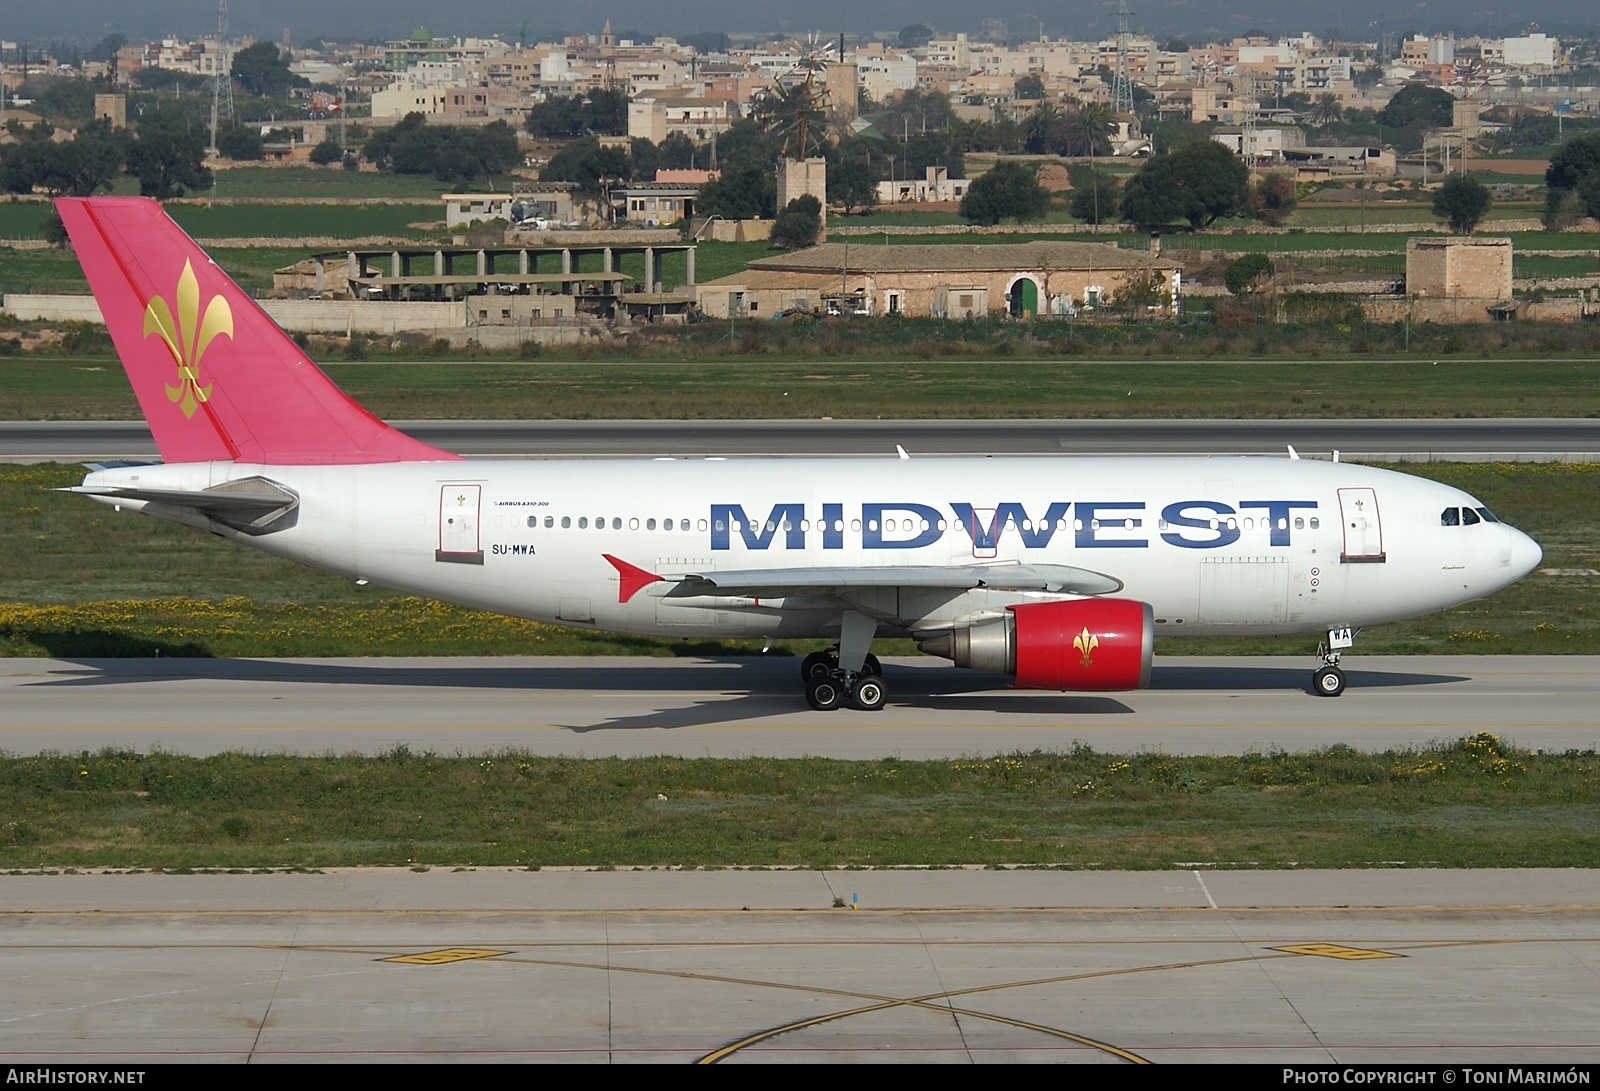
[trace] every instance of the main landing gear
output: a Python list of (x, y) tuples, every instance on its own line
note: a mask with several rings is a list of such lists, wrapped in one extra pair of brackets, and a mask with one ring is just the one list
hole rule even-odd
[(1328, 697), (1339, 697), (1346, 689), (1346, 676), (1338, 666), (1342, 653), (1353, 645), (1353, 636), (1360, 631), (1346, 628), (1328, 630), (1327, 641), (1319, 646), (1318, 653), (1324, 664), (1314, 672), (1312, 690), (1314, 695)]
[(803, 660), (801, 670), (807, 701), (811, 708), (821, 711), (831, 711), (845, 706), (864, 711), (877, 711), (884, 707), (887, 695), (878, 659), (867, 651), (876, 629), (876, 622), (865, 615), (853, 611), (844, 615), (839, 646), (835, 651), (812, 653)]

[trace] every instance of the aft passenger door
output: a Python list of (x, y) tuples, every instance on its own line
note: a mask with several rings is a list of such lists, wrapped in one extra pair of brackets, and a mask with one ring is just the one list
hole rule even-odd
[(484, 561), (480, 530), (481, 484), (443, 484), (440, 489), (438, 540), (436, 551), (436, 561), (482, 565)]

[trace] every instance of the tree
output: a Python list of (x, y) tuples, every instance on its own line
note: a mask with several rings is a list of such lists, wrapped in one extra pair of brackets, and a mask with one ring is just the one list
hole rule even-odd
[(16, 142), (0, 151), (0, 188), (10, 193), (29, 194), (41, 183), (49, 169), (53, 143), (50, 139), (55, 130), (47, 121), (25, 128), (20, 121), (14, 119), (6, 125), (8, 133), (15, 138)]
[(729, 41), (725, 32), (717, 31), (709, 31), (685, 36), (679, 39), (682, 45), (695, 49), (700, 54), (713, 53), (726, 53), (729, 48)]
[(926, 168), (941, 166), (947, 168), (950, 177), (964, 177), (964, 157), (948, 131), (931, 131), (923, 134), (914, 134), (904, 145), (899, 158), (902, 168), (900, 175), (903, 179), (925, 176)]
[(774, 222), (771, 234), (771, 241), (775, 246), (785, 249), (801, 249), (815, 246), (821, 231), (821, 204), (815, 197), (809, 194), (804, 194), (788, 203)]
[(1042, 79), (1039, 75), (1030, 73), (1017, 79), (1014, 85), (1013, 94), (1016, 99), (1033, 100), (1045, 99), (1046, 90)]
[(1491, 208), (1492, 200), (1488, 188), (1478, 181), (1465, 176), (1453, 175), (1444, 182), (1434, 194), (1433, 211), (1435, 216), (1448, 222), (1451, 230), (1459, 233), (1470, 234)]
[(212, 172), (203, 166), (207, 146), (198, 132), (183, 126), (181, 115), (172, 124), (172, 119), (146, 116), (128, 149), (127, 172), (139, 178), (141, 195), (161, 200), (212, 187)]
[(1344, 110), (1338, 96), (1332, 92), (1325, 92), (1317, 97), (1313, 105), (1310, 115), (1311, 122), (1319, 127), (1340, 120), (1344, 117)]
[(1026, 151), (1036, 154), (1046, 153), (1063, 144), (1063, 129), (1062, 112), (1053, 102), (1043, 101), (1033, 110), (1023, 127), (1025, 138), (1024, 147)]
[(137, 69), (131, 76), (134, 83), (141, 89), (158, 92), (177, 91), (188, 93), (200, 91), (209, 85), (209, 78), (198, 74), (174, 71), (155, 66), (147, 66)]
[(1068, 168), (1068, 176), (1073, 188), (1070, 200), (1070, 211), (1074, 217), (1084, 222), (1098, 224), (1117, 221), (1120, 199), (1116, 178), (1108, 172), (1097, 170), (1083, 164), (1075, 164)]
[(309, 81), (291, 72), (289, 67), (290, 59), (288, 54), (279, 52), (278, 47), (270, 41), (261, 41), (248, 46), (234, 54), (230, 72), (249, 93), (268, 98), (284, 97), (291, 88), (309, 86)]
[(1600, 130), (1592, 130), (1572, 138), (1552, 155), (1545, 177), (1547, 188), (1546, 227), (1553, 227), (1562, 209), (1566, 209), (1566, 217), (1570, 218), (1575, 203), (1590, 216), (1600, 217)]
[(1383, 70), (1380, 64), (1375, 63), (1365, 67), (1353, 70), (1352, 81), (1357, 88), (1363, 90), (1371, 89), (1381, 81), (1383, 76)]
[(525, 126), (530, 134), (547, 139), (580, 137), (588, 134), (617, 135), (625, 133), (629, 99), (623, 91), (601, 89), (586, 96), (554, 96), (534, 106), (528, 113)]
[(719, 178), (707, 182), (700, 187), (695, 204), (696, 213), (703, 216), (718, 215), (725, 219), (769, 218), (774, 215), (777, 182), (768, 161), (754, 154), (745, 154), (728, 162)]
[(1106, 103), (1091, 102), (1080, 105), (1075, 112), (1068, 112), (1063, 120), (1063, 135), (1062, 152), (1069, 155), (1107, 154), (1111, 149), (1110, 135), (1116, 127), (1115, 116), (1110, 105)]
[(1225, 284), (1229, 292), (1237, 297), (1256, 291), (1260, 284), (1272, 275), (1275, 270), (1273, 262), (1265, 254), (1252, 253), (1244, 255), (1230, 263), (1225, 273)]
[(867, 210), (876, 206), (878, 202), (876, 180), (865, 158), (852, 157), (835, 164), (830, 164), (827, 175), (827, 188), (829, 201), (842, 206), (845, 215), (851, 215), (856, 209)]
[(657, 147), (658, 166), (663, 169), (691, 169), (695, 167), (698, 158), (702, 166), (709, 163), (709, 154), (699, 156), (697, 147), (691, 138), (679, 131), (667, 135)]
[(901, 49), (919, 49), (925, 46), (932, 40), (934, 33), (931, 28), (923, 24), (918, 23), (905, 26), (899, 31), (898, 40)]
[(1379, 114), (1379, 121), (1385, 126), (1402, 128), (1415, 121), (1424, 121), (1431, 128), (1448, 128), (1452, 122), (1452, 106), (1456, 98), (1444, 90), (1421, 83), (1410, 83), (1398, 91)]
[(1261, 178), (1251, 187), (1250, 200), (1252, 213), (1257, 220), (1272, 226), (1281, 226), (1287, 223), (1297, 204), (1297, 196), (1294, 181), (1288, 174), (1270, 173)]
[(653, 181), (660, 164), (660, 150), (654, 143), (646, 138), (636, 137), (630, 139), (628, 153), (630, 164), (630, 178), (637, 181)]
[(1248, 169), (1226, 147), (1209, 139), (1180, 145), (1171, 152), (1152, 156), (1126, 185), (1122, 199), (1122, 220), (1146, 227), (1184, 224), (1197, 231), (1218, 219), (1240, 215), (1249, 207)]
[(216, 145), (219, 155), (224, 158), (239, 161), (264, 159), (264, 140), (257, 126), (236, 124), (220, 126), (216, 138)]
[(601, 146), (597, 137), (588, 137), (568, 144), (549, 161), (539, 174), (542, 181), (561, 181), (573, 183), (583, 190), (596, 191), (615, 183), (628, 181), (632, 175), (632, 166), (629, 156), (619, 148)]
[(995, 167), (972, 182), (960, 206), (960, 214), (970, 222), (982, 225), (994, 225), (1006, 218), (1013, 218), (1019, 223), (1040, 220), (1048, 210), (1051, 196), (1039, 183), (1034, 170), (1013, 162), (1001, 161)]
[(113, 127), (109, 119), (98, 119), (80, 126), (71, 142), (55, 145), (46, 184), (51, 192), (73, 196), (89, 196), (109, 185), (122, 168), (127, 152), (128, 130)]
[(1124, 310), (1130, 314), (1142, 314), (1153, 308), (1159, 307), (1167, 300), (1168, 286), (1163, 275), (1157, 271), (1146, 275), (1130, 274), (1129, 279), (1115, 291), (1107, 303), (1108, 307)]
[(345, 153), (335, 138), (328, 137), (315, 146), (310, 154), (310, 159), (314, 164), (326, 166), (341, 161)]
[(41, 233), (43, 239), (51, 247), (57, 249), (65, 249), (70, 241), (60, 214), (52, 206), (43, 223)]
[(479, 178), (505, 173), (522, 161), (514, 131), (502, 120), (481, 127), (428, 126), (424, 115), (412, 112), (391, 128), (379, 132), (367, 140), (364, 151), (367, 159), (382, 170), (400, 174), (432, 174), (441, 181), (461, 185)]

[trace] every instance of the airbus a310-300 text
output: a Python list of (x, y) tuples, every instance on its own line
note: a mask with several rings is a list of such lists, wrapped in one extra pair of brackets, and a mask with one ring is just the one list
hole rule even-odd
[(468, 461), (390, 428), (351, 400), (151, 200), (89, 197), (56, 202), (164, 461), (94, 468), (75, 489), (105, 503), (199, 528), (323, 570), (485, 610), (572, 626), (676, 637), (829, 637), (834, 649), (806, 657), (800, 674), (812, 708), (882, 708), (887, 692), (871, 645), (876, 636), (903, 636), (958, 665), (1011, 676), (1017, 686), (1085, 692), (1147, 686), (1155, 635), (1323, 634), (1312, 692), (1337, 697), (1346, 685), (1338, 663), (1361, 627), (1448, 608), (1504, 587), (1537, 567), (1540, 547), (1459, 489), (1395, 472), (1332, 461), (1252, 458), (932, 458)]

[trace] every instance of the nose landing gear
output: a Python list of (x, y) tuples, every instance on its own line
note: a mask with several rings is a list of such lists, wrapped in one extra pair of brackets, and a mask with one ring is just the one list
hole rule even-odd
[(1345, 628), (1328, 630), (1326, 642), (1319, 646), (1318, 653), (1324, 664), (1314, 672), (1312, 690), (1314, 695), (1328, 697), (1339, 697), (1346, 689), (1346, 676), (1338, 666), (1343, 652), (1353, 646), (1353, 637), (1360, 629)]

